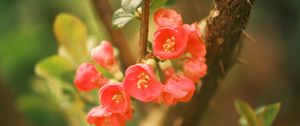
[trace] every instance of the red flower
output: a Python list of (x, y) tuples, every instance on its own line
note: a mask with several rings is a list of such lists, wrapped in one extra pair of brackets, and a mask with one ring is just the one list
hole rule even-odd
[(204, 57), (206, 54), (206, 50), (205, 43), (202, 41), (201, 36), (199, 29), (197, 29), (196, 24), (197, 23), (195, 23), (190, 26), (191, 25), (184, 25), (184, 27), (188, 33), (188, 40), (186, 49), (188, 53), (189, 52), (193, 57), (199, 58), (200, 57)]
[(113, 113), (109, 110), (103, 106), (98, 106), (93, 108), (88, 112), (87, 119), (88, 123), (93, 124), (95, 124), (97, 126), (125, 126), (125, 119), (122, 115), (117, 113)]
[(178, 102), (186, 102), (190, 101), (190, 100), (193, 95), (195, 91), (195, 85), (193, 82), (193, 81), (186, 77), (181, 75), (175, 75), (175, 73), (172, 77), (168, 78), (164, 86), (162, 95), (163, 97), (164, 103), (168, 105), (176, 104)]
[(92, 49), (91, 54), (93, 60), (99, 65), (107, 69), (110, 69), (114, 64), (115, 66), (116, 61), (114, 55), (114, 51), (112, 46), (109, 42), (105, 41), (102, 41), (100, 45)]
[(99, 90), (99, 94), (100, 100), (102, 105), (107, 108), (111, 111), (115, 113), (124, 113), (128, 111), (129, 108), (130, 110), (130, 98), (126, 93), (124, 89), (123, 84), (115, 82), (114, 83), (110, 83), (105, 85)]
[(143, 102), (150, 102), (156, 100), (159, 96), (161, 92), (162, 85), (155, 79), (155, 75), (153, 69), (147, 64), (136, 64), (127, 68), (127, 69), (125, 72), (125, 77), (124, 84), (126, 92), (131, 96)]
[(154, 20), (157, 26), (157, 28), (166, 27), (174, 27), (181, 26), (183, 23), (181, 15), (176, 12), (176, 11), (169, 9), (162, 8), (160, 9), (159, 9), (155, 12), (154, 16)]
[(133, 107), (131, 105), (128, 110), (123, 114), (122, 115), (125, 120), (130, 120), (132, 118), (132, 114), (134, 111)]
[(187, 35), (185, 29), (181, 27), (172, 28), (164, 27), (166, 28), (162, 28), (155, 32), (154, 37), (153, 43), (153, 47), (154, 55), (163, 60), (168, 59), (172, 59), (180, 57), (184, 52), (186, 47), (187, 41)]
[(194, 82), (198, 83), (200, 78), (205, 76), (207, 71), (207, 66), (205, 62), (205, 59), (203, 58), (192, 58), (185, 62), (183, 66), (183, 70), (186, 76), (193, 80)]
[(104, 84), (106, 84), (108, 81), (108, 79), (103, 77), (100, 72), (97, 71), (95, 67), (91, 64), (84, 62), (86, 63), (82, 63), (78, 68), (76, 72), (75, 78), (74, 82), (78, 90), (83, 91), (88, 91), (93, 89), (98, 88)]

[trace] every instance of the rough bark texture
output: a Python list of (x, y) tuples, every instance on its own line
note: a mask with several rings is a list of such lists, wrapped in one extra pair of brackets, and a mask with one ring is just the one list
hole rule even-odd
[(109, 4), (107, 0), (92, 0), (94, 6), (99, 18), (100, 18), (104, 25), (106, 29), (112, 40), (113, 45), (115, 46), (119, 49), (120, 53), (120, 59), (125, 68), (135, 63), (135, 59), (133, 57), (123, 34), (122, 35), (122, 31), (118, 29), (112, 29), (112, 17), (113, 11)]
[(189, 126), (194, 126), (199, 124), (204, 113), (207, 108), (210, 101), (214, 95), (216, 91), (218, 86), (222, 81), (231, 68), (236, 62), (240, 51), (241, 43), (240, 39), (242, 32), (246, 27), (246, 26), (254, 0), (215, 0), (213, 7), (209, 16), (206, 20), (206, 27), (204, 36), (207, 44), (207, 57), (208, 71), (201, 89), (200, 92), (196, 93), (192, 99), (191, 102), (177, 105), (168, 112), (163, 126), (172, 126), (176, 125)]

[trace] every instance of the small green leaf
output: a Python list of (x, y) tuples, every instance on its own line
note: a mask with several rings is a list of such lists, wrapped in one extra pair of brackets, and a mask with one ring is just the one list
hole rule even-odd
[(153, 46), (151, 41), (148, 41), (147, 45), (147, 49), (150, 53), (153, 49)]
[(61, 13), (56, 16), (54, 23), (54, 32), (60, 47), (68, 54), (66, 55), (70, 56), (73, 64), (77, 65), (83, 61), (86, 57), (88, 53), (87, 50), (86, 44), (87, 40), (87, 36), (86, 27), (84, 23), (78, 18), (76, 16), (66, 13)]
[(235, 107), (237, 111), (241, 116), (241, 118), (245, 118), (246, 119), (248, 124), (251, 126), (255, 126), (256, 124), (256, 114), (254, 110), (253, 110), (249, 104), (241, 100), (236, 100), (235, 103)]
[(263, 106), (257, 109), (256, 111), (258, 120), (260, 121), (260, 124), (261, 122), (263, 126), (270, 126), (273, 122), (280, 109), (281, 104), (280, 103), (276, 103), (271, 105), (265, 106)]
[(114, 12), (112, 19), (113, 17), (112, 26), (114, 28), (121, 28), (123, 27), (135, 17), (134, 15), (123, 10), (125, 9), (121, 8), (117, 10), (116, 9), (115, 14)]
[(151, 10), (154, 10), (164, 5), (168, 0), (151, 0), (150, 7)]
[(103, 76), (109, 78), (113, 78), (113, 75), (106, 70), (106, 69), (98, 65), (95, 65), (97, 70), (100, 71)]
[(68, 60), (67, 60), (63, 57), (56, 55), (49, 57), (38, 62), (36, 66), (35, 65), (35, 70), (36, 74), (47, 79), (56, 79), (60, 80), (64, 82), (73, 83), (73, 74), (74, 69)]
[(121, 4), (121, 8), (122, 7), (124, 11), (133, 13), (134, 12), (136, 11), (139, 6), (142, 2), (142, 0), (122, 0)]

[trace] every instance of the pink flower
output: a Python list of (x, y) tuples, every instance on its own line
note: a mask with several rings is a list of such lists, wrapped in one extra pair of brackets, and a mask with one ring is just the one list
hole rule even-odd
[(136, 64), (127, 68), (127, 69), (125, 72), (125, 77), (124, 84), (126, 92), (131, 96), (143, 102), (148, 102), (155, 101), (160, 95), (162, 86), (160, 82), (159, 82), (155, 79), (155, 75), (153, 69), (147, 64)]
[(93, 89), (98, 88), (104, 84), (106, 84), (108, 81), (108, 79), (103, 77), (100, 72), (97, 71), (95, 67), (91, 64), (84, 62), (86, 63), (82, 63), (78, 68), (76, 72), (75, 78), (74, 82), (78, 90), (83, 91), (88, 91)]
[(108, 109), (103, 106), (98, 106), (93, 108), (89, 111), (89, 112), (87, 116), (87, 120), (89, 124), (95, 124), (97, 126), (125, 126), (125, 119), (122, 115), (117, 113), (113, 113)]
[(158, 57), (159, 59), (163, 60), (168, 59), (172, 59), (180, 57), (184, 52), (187, 44), (187, 35), (185, 29), (182, 27), (170, 28), (166, 27), (160, 29), (155, 32), (153, 42), (153, 47), (154, 55)]
[(202, 41), (201, 36), (199, 29), (197, 29), (196, 24), (197, 23), (195, 23), (190, 26), (191, 25), (184, 25), (184, 27), (188, 33), (188, 40), (186, 49), (188, 53), (189, 52), (193, 57), (199, 58), (200, 57), (204, 57), (206, 54), (206, 47), (204, 42)]
[(171, 77), (167, 78), (166, 82), (163, 88), (163, 92), (162, 94), (164, 103), (168, 105), (176, 104), (178, 102), (186, 102), (190, 101), (190, 100), (193, 95), (195, 91), (195, 85), (193, 82), (193, 81), (186, 77), (181, 75), (175, 75), (175, 74)]
[(169, 9), (162, 8), (160, 9), (159, 9), (155, 12), (154, 17), (155, 24), (157, 25), (157, 28), (168, 27), (174, 27), (181, 26), (183, 23), (181, 15), (176, 12), (176, 11)]
[(204, 77), (206, 74), (207, 70), (207, 66), (205, 62), (205, 59), (203, 58), (192, 58), (185, 62), (183, 66), (183, 70), (186, 76), (193, 80), (194, 82), (198, 83), (200, 78)]
[(115, 82), (114, 83), (110, 83), (105, 85), (99, 90), (99, 94), (100, 100), (102, 105), (111, 111), (115, 113), (124, 113), (128, 111), (129, 108), (130, 110), (130, 98), (126, 93), (124, 89), (123, 84)]
[(114, 51), (112, 46), (109, 42), (105, 41), (102, 41), (100, 45), (95, 47), (95, 48), (92, 49), (91, 54), (92, 59), (99, 65), (107, 69), (109, 69), (113, 66), (115, 65), (116, 61), (114, 55)]

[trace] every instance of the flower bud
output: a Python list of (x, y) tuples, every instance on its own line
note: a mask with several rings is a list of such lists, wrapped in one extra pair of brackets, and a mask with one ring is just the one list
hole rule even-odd
[(100, 45), (95, 47), (95, 48), (92, 49), (91, 54), (92, 59), (99, 65), (103, 67), (108, 70), (112, 68), (116, 63), (116, 61), (114, 55), (114, 50), (112, 46), (109, 42), (105, 41), (102, 41)]
[(181, 26), (183, 23), (181, 15), (176, 12), (176, 11), (169, 9), (162, 8), (160, 9), (159, 9), (155, 12), (154, 16), (154, 20), (157, 27), (157, 28), (168, 27), (174, 27)]
[(155, 60), (151, 58), (149, 59), (148, 59), (144, 62), (149, 65), (154, 69), (156, 68), (156, 64), (157, 64)]

